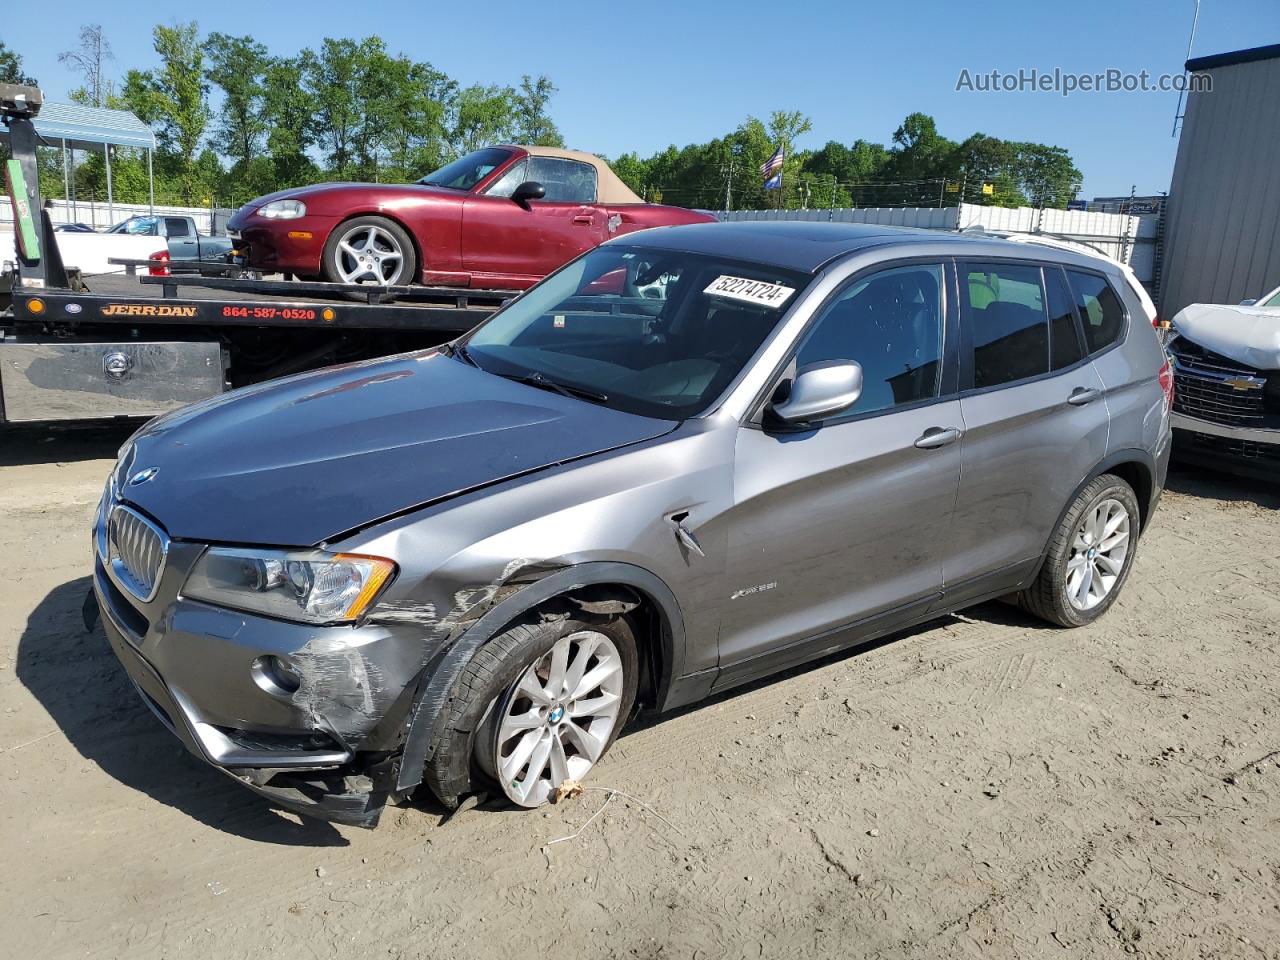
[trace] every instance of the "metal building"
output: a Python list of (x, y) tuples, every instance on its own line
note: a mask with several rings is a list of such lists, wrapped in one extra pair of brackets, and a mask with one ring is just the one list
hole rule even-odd
[(1280, 44), (1191, 59), (1185, 65), (1191, 74), (1208, 76), (1212, 88), (1189, 93), (1166, 213), (1159, 307), (1162, 318), (1170, 319), (1186, 305), (1199, 302), (1238, 303), (1280, 285)]

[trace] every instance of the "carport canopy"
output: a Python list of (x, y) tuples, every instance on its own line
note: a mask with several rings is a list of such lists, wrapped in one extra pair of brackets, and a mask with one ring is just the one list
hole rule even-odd
[[(91, 107), (74, 104), (46, 102), (31, 123), (44, 145), (59, 147), (63, 150), (64, 180), (68, 200), (71, 200), (71, 168), (74, 164), (74, 150), (94, 151), (102, 149), (106, 163), (108, 204), (113, 216), (113, 191), (109, 145), (147, 150), (150, 205), (154, 208), (154, 187), (152, 159), (157, 140), (151, 128), (130, 111)], [(0, 139), (7, 139), (9, 130), (0, 119)]]

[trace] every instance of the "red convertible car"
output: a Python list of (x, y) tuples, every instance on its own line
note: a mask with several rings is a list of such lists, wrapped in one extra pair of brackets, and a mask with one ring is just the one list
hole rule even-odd
[(285, 190), (256, 199), (238, 210), (227, 225), (240, 259), (252, 268), (335, 282), (391, 285), (415, 283), (523, 290), (569, 260), (612, 237), (650, 227), (712, 221), (714, 217), (686, 209), (643, 202), (600, 158), (585, 153), (550, 148), (503, 145), (476, 150), (409, 185), (334, 183)]

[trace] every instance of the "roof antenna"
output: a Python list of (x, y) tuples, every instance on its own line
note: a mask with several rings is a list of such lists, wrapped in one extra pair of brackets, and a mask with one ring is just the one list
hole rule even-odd
[[(1180, 90), (1171, 135), (1173, 137), (1177, 137), (1181, 122), (1184, 118), (1183, 105), (1187, 84), (1184, 82)], [(1186, 60), (1190, 60), (1200, 12), (1200, 0), (1195, 0), (1195, 10), (1186, 52)], [(1184, 79), (1187, 74), (1184, 67)]]

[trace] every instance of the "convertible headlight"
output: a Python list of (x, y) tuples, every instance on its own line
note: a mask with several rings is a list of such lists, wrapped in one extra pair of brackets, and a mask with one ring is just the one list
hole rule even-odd
[(306, 205), (299, 200), (289, 199), (271, 201), (258, 209), (257, 213), (263, 217), (273, 219), (295, 219), (306, 215)]
[(187, 579), (182, 593), (189, 598), (284, 619), (321, 624), (356, 621), (389, 582), (397, 567), (391, 560), (350, 554), (330, 554), (317, 551), (284, 551), (220, 548), (206, 550)]

